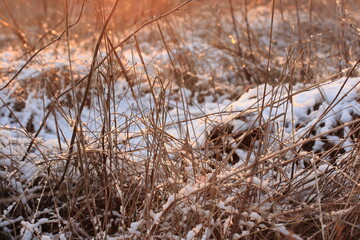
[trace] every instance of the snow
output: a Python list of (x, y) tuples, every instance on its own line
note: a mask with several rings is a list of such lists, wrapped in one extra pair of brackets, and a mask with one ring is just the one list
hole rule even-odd
[(183, 195), (184, 196), (188, 196), (193, 192), (197, 190), (198, 189), (193, 186), (187, 185), (186, 186), (182, 188), (179, 192), (179, 194)]
[(43, 236), (42, 235), (41, 240), (51, 240), (55, 237), (53, 236)]
[(137, 231), (139, 227), (143, 222), (145, 220), (139, 220), (141, 221), (133, 222), (130, 224), (130, 228), (128, 228), (129, 233), (134, 234), (138, 234), (139, 232)]
[(175, 200), (175, 195), (173, 194), (169, 196), (167, 202), (163, 205), (162, 209), (163, 207), (163, 210), (166, 210)]
[(249, 216), (251, 219), (259, 221), (262, 219), (260, 215), (259, 214), (255, 212), (251, 212)]
[(155, 213), (152, 211), (150, 211), (150, 215), (153, 219), (154, 224), (158, 224), (160, 223), (160, 219), (163, 212)]
[(218, 208), (222, 209), (226, 209), (225, 204), (225, 203), (221, 201), (221, 203), (220, 201), (217, 205)]
[(24, 163), (19, 166), (19, 170), (23, 173), (22, 177), (28, 184), (31, 180), (32, 182), (33, 177), (37, 176), (38, 174), (38, 170), (37, 166), (29, 162), (25, 163)]
[[(232, 217), (237, 208), (239, 197), (250, 187), (257, 189), (261, 206), (250, 206), (242, 213), (239, 223), (244, 229), (234, 237), (240, 238), (252, 232), (251, 228), (263, 221), (271, 204), (266, 201), (282, 192), (289, 178), (298, 189), (304, 189), (295, 199), (300, 202), (305, 201), (321, 176), (333, 177), (345, 174), (329, 160), (334, 160), (336, 164), (344, 164), (355, 142), (349, 135), (351, 126), (345, 127), (342, 134), (330, 132), (337, 126), (348, 123), (360, 116), (360, 77), (341, 78), (316, 84), (305, 84), (253, 85), (248, 89), (228, 84), (224, 80), (239, 81), (232, 71), (224, 71), (234, 64), (232, 56), (224, 56), (224, 52), (201, 40), (197, 35), (186, 47), (174, 46), (169, 54), (179, 56), (190, 53), (199, 57), (192, 67), (197, 70), (181, 73), (197, 79), (197, 84), (209, 87), (212, 80), (216, 80), (216, 86), (208, 90), (211, 94), (203, 96), (204, 103), (197, 99), (202, 93), (193, 92), (191, 85), (181, 88), (174, 85), (172, 90), (166, 89), (162, 91), (157, 80), (158, 70), (172, 72), (167, 51), (147, 42), (140, 44), (150, 77), (154, 82), (155, 100), (143, 78), (144, 70), (139, 58), (131, 47), (125, 47), (121, 53), (126, 62), (130, 76), (138, 76), (138, 82), (134, 83), (135, 100), (124, 77), (119, 73), (114, 89), (115, 94), (110, 113), (111, 118), (112, 144), (117, 143), (116, 154), (126, 159), (125, 164), (112, 173), (126, 169), (140, 189), (144, 189), (144, 163), (156, 156), (148, 148), (156, 139), (154, 131), (160, 129), (166, 138), (162, 146), (167, 155), (159, 168), (151, 161), (149, 165), (161, 178), (161, 187), (154, 183), (157, 200), (154, 209), (149, 209), (151, 224), (160, 225), (161, 221), (168, 222), (180, 212), (182, 216), (181, 221), (189, 221), (188, 217), (193, 216), (204, 219), (208, 222), (190, 226), (181, 238), (192, 239), (209, 239), (215, 224), (222, 224), (224, 233), (235, 223)], [(21, 221), (21, 238), (27, 240), (39, 235), (44, 240), (53, 238), (66, 239), (66, 233), (55, 235), (42, 232), (41, 225), (55, 220), (44, 218), (11, 217), (19, 201), (28, 209), (32, 201), (31, 194), (43, 189), (39, 186), (33, 186), (35, 180), (46, 178), (48, 167), (55, 171), (50, 174), (61, 177), (74, 126), (76, 113), (72, 104), (74, 100), (64, 95), (52, 104), (56, 96), (70, 86), (64, 76), (70, 72), (66, 48), (60, 44), (56, 49), (46, 49), (24, 68), (18, 77), (6, 88), (0, 92), (0, 154), (0, 177), (16, 200), (6, 199), (9, 203), (1, 214), (15, 222)], [(86, 105), (81, 115), (81, 122), (86, 143), (85, 154), (102, 153), (99, 142), (105, 117), (102, 111), (103, 99), (93, 93), (90, 105)], [(218, 161), (210, 154), (209, 133), (224, 123), (234, 128), (222, 139), (224, 145), (236, 148), (234, 152), (240, 159), (235, 164)], [(122, 191), (122, 182), (116, 182), (117, 196), (122, 203), (113, 213), (125, 233), (140, 237), (148, 223), (143, 219), (138, 219), (144, 212), (137, 213), (129, 219), (123, 220), (130, 208), (123, 201), (127, 192)], [(239, 147), (239, 140), (242, 136), (232, 137), (238, 134), (268, 122), (271, 122), (268, 146), (262, 152), (252, 151)], [(0, 52), (1, 87), (26, 63), (17, 49), (10, 48)], [(256, 161), (318, 134), (325, 134), (326, 141), (317, 136), (312, 146), (306, 149), (300, 145), (276, 159), (268, 159), (264, 175), (250, 176), (251, 170), (244, 170)], [(80, 78), (88, 74), (92, 53), (80, 47), (72, 47), (71, 51), (74, 76)], [(328, 151), (327, 144), (338, 144), (346, 151), (335, 157), (324, 157), (319, 164), (313, 154)], [(33, 147), (22, 161), (34, 134), (39, 128), (51, 106), (55, 109), (49, 116), (44, 127), (34, 141)], [(268, 12), (268, 7), (249, 12), (249, 17), (256, 17), (263, 26), (269, 26), (269, 20), (259, 15), (259, 11)], [(288, 231), (282, 223), (273, 228), (285, 236), (296, 239), (302, 238)], [(69, 176), (69, 188), (82, 177), (75, 167)], [(154, 101), (161, 101), (161, 93), (167, 98), (162, 105), (166, 110), (157, 112)], [(299, 162), (294, 162), (293, 169), (281, 163), (299, 157)], [(1, 218), (0, 227), (9, 227), (11, 222)], [(210, 206), (218, 206), (220, 218), (215, 216)], [(273, 206), (276, 213), (286, 210), (287, 206)], [(332, 211), (331, 215), (341, 215), (350, 209)], [(304, 158), (314, 166), (309, 170), (305, 170)], [(226, 94), (219, 95), (214, 89), (227, 89)], [(46, 84), (57, 89), (52, 94), (46, 88)], [(58, 218), (56, 224), (63, 227), (65, 220)], [(237, 40), (230, 34), (227, 40), (234, 44)], [(177, 97), (181, 91), (185, 101), (184, 105)], [(243, 13), (238, 13), (238, 22), (243, 22)], [(215, 181), (224, 178), (224, 183), (211, 185)], [(268, 42), (267, 36), (261, 35), (260, 41)], [(219, 158), (224, 160), (230, 154), (227, 152)], [(56, 73), (57, 80), (53, 79), (48, 73)], [(282, 62), (285, 58), (279, 54), (277, 61)], [(260, 150), (260, 142), (255, 142), (254, 147)], [(230, 97), (229, 92), (235, 92), (238, 97)], [(267, 62), (263, 60), (258, 64), (264, 67)], [(162, 122), (154, 127), (154, 119)], [(185, 148), (192, 148), (192, 157)], [(53, 85), (57, 81), (63, 81), (59, 86)], [(258, 227), (269, 228), (264, 223)], [(25, 130), (33, 125), (34, 130)], [(99, 58), (105, 56), (104, 51)], [(106, 81), (100, 77), (98, 81)], [(103, 93), (105, 99), (108, 93)]]
[[(40, 228), (41, 225), (47, 223), (55, 223), (58, 221), (56, 220), (50, 220), (46, 218), (42, 218), (38, 220), (37, 221), (35, 224), (27, 222), (28, 221), (21, 221), (21, 225), (24, 227), (21, 230), (21, 239), (24, 240), (32, 240), (35, 233), (41, 233)], [(50, 239), (47, 237), (43, 238), (46, 239)]]
[(59, 239), (62, 240), (66, 240), (66, 238), (64, 234), (62, 232), (59, 236)]
[(283, 235), (292, 239), (300, 240), (304, 239), (299, 236), (293, 233), (291, 233), (281, 224), (277, 224), (276, 228), (274, 229), (276, 230), (283, 234)]
[(187, 233), (186, 240), (190, 240), (194, 239), (194, 238), (198, 232), (202, 229), (203, 225), (202, 224), (198, 224), (197, 226)]
[(8, 167), (12, 165), (11, 162), (11, 160), (9, 159), (0, 159), (0, 166), (7, 166)]

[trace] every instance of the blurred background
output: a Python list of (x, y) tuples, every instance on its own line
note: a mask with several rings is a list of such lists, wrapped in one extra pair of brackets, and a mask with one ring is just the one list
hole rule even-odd
[[(201, 1), (192, 1), (184, 8), (158, 21), (170, 48), (177, 52), (176, 61), (184, 71), (194, 75), (217, 70), (211, 69), (194, 69), (193, 65), (199, 61), (212, 61), (212, 51), (225, 57), (220, 62), (216, 59), (222, 71), (230, 72), (229, 78), (236, 77), (241, 84), (261, 83), (267, 70), (266, 62), (269, 57), (269, 40), (271, 35), (270, 72), (270, 81), (275, 82), (283, 81), (282, 73), (292, 59), (297, 64), (292, 64), (296, 69), (293, 75), (294, 81), (311, 82), (336, 74), (340, 74), (354, 64), (360, 54), (360, 26), (359, 19), (360, 1), (351, 0), (275, 0), (273, 29), (271, 29), (272, 8), (273, 0), (229, 0), (223, 1), (217, 0)], [(105, 18), (109, 13), (114, 2), (109, 0), (66, 0), (58, 1), (36, 0), (2, 0), (0, 4), (0, 47), (22, 48), (25, 54), (30, 54), (35, 50), (58, 38), (66, 28), (66, 18), (70, 25), (76, 23), (69, 31), (69, 39), (79, 47), (92, 50)], [(147, 21), (169, 11), (185, 1), (173, 0), (140, 0), (138, 1), (121, 1), (108, 27), (108, 36), (117, 44)], [(140, 42), (156, 46), (162, 40), (155, 23), (149, 25), (137, 34)], [(207, 44), (200, 52), (196, 52), (194, 43)], [(148, 46), (144, 51), (152, 51)]]

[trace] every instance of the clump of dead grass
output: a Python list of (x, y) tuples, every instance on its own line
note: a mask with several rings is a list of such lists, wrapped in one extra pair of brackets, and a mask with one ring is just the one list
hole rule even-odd
[[(10, 112), (19, 129), (2, 126), (0, 163), (1, 215), (1, 238), (50, 236), (71, 238), (103, 238), (107, 237), (153, 239), (158, 238), (181, 239), (274, 239), (278, 238), (301, 239), (356, 239), (360, 235), (359, 224), (359, 116), (354, 114), (351, 122), (345, 123), (339, 121), (328, 134), (313, 132), (297, 142), (284, 142), (284, 130), (275, 131), (279, 119), (261, 120), (262, 110), (250, 109), (249, 114), (238, 113), (233, 120), (247, 122), (248, 126), (240, 131), (233, 127), (232, 121), (213, 120), (215, 115), (224, 120), (235, 113), (224, 111), (195, 117), (189, 108), (205, 102), (212, 95), (211, 101), (220, 104), (226, 99), (237, 99), (248, 85), (260, 84), (268, 73), (266, 83), (278, 88), (282, 84), (299, 82), (314, 83), (322, 74), (329, 75), (332, 70), (319, 73), (317, 69), (323, 66), (317, 55), (330, 54), (325, 65), (332, 69), (337, 67), (338, 76), (356, 74), (356, 64), (352, 71), (338, 72), (351, 65), (355, 55), (349, 54), (350, 46), (355, 47), (353, 33), (335, 33), (340, 51), (332, 55), (336, 48), (328, 38), (319, 37), (311, 38), (319, 31), (320, 18), (324, 13), (306, 9), (305, 5), (298, 3), (297, 9), (287, 1), (275, 8), (275, 17), (292, 17), (299, 13), (313, 16), (290, 27), (291, 20), (281, 20), (271, 41), (284, 41), (274, 45), (269, 54), (263, 50), (267, 48), (268, 25), (255, 26), (251, 15), (252, 7), (264, 7), (266, 2), (255, 6), (218, 2), (216, 21), (207, 23), (219, 27), (214, 29), (201, 28), (204, 23), (189, 13), (203, 11), (208, 5), (196, 6), (189, 2), (192, 10), (175, 9), (169, 16), (173, 23), (162, 16), (137, 31), (119, 45), (105, 32), (98, 46), (103, 54), (95, 54), (89, 76), (75, 78), (73, 69), (57, 69), (42, 73), (43, 82), (33, 78), (22, 81), (11, 97), (15, 102), (3, 102), (2, 108)], [(16, 116), (25, 108), (26, 100), (40, 97), (31, 95), (39, 87), (45, 89), (48, 100), (44, 107), (43, 123), (32, 123), (31, 116), (25, 123)], [(192, 30), (193, 36), (210, 40), (199, 47), (205, 57), (194, 48), (186, 47), (188, 43), (179, 30), (188, 31), (187, 27), (175, 28), (177, 16), (185, 25), (189, 17), (199, 32)], [(156, 67), (149, 63), (146, 54), (151, 43), (161, 45), (167, 65)], [(203, 143), (195, 133), (194, 120), (202, 119), (205, 125)], [(200, 67), (204, 62), (214, 62), (209, 51), (223, 53), (216, 61), (217, 67)], [(54, 142), (36, 138), (42, 130), (57, 136)], [(345, 146), (327, 140), (334, 137), (350, 139), (351, 146)], [(81, 111), (97, 114), (98, 118), (87, 123)], [(322, 151), (314, 152), (313, 145), (318, 138), (325, 143)], [(100, 30), (105, 25), (100, 17), (109, 16), (105, 12), (97, 13)], [(126, 112), (118, 112), (117, 106), (131, 101)], [(63, 135), (67, 126), (73, 130), (72, 140)], [(131, 60), (120, 54), (127, 50), (132, 51)], [(158, 24), (150, 34), (144, 31), (152, 24)], [(316, 52), (313, 44), (321, 44), (325, 47)], [(58, 124), (61, 117), (67, 119), (66, 126)], [(263, 9), (265, 21), (272, 12)], [(57, 122), (54, 128), (45, 128), (52, 121)], [(308, 116), (320, 107), (315, 103)], [(301, 129), (303, 123), (298, 122), (294, 129)], [(277, 104), (275, 99), (266, 106), (271, 107)], [(294, 33), (301, 33), (296, 40), (292, 40)], [(243, 25), (236, 16), (246, 19)], [(287, 52), (281, 49), (290, 42)], [(239, 46), (239, 42), (247, 42), (248, 46)], [(265, 96), (259, 100), (264, 108)], [(204, 10), (200, 16), (210, 16)], [(343, 62), (335, 65), (339, 56)], [(142, 44), (143, 38), (152, 41)], [(169, 129), (177, 132), (177, 139)], [(269, 61), (270, 71), (264, 62)], [(354, 21), (352, 16), (344, 20)], [(291, 105), (291, 97), (285, 101)], [(170, 111), (178, 113), (170, 117)], [(326, 18), (331, 23), (336, 19)], [(221, 33), (214, 37), (215, 30)], [(282, 56), (281, 61), (273, 56)], [(218, 72), (226, 71), (223, 77)], [(349, 129), (346, 136), (344, 129)]]

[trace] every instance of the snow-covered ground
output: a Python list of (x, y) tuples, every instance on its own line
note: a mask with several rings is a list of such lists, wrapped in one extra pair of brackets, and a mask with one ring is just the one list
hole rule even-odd
[[(84, 93), (93, 53), (73, 44), (68, 53), (65, 43), (50, 47), (42, 51), (12, 80), (13, 76), (24, 66), (29, 57), (17, 49), (7, 48), (0, 51), (0, 190), (0, 238), (41, 239), (105, 238), (110, 239), (141, 239), (147, 237), (175, 239), (246, 239), (256, 234), (267, 239), (283, 236), (290, 239), (304, 239), (330, 232), (329, 227), (338, 226), (336, 221), (348, 221), (350, 226), (360, 224), (349, 213), (359, 211), (359, 175), (360, 77), (338, 77), (329, 81), (315, 75), (316, 83), (275, 83), (244, 86), (232, 69), (235, 56), (202, 40), (204, 32), (200, 31), (167, 51), (160, 43), (141, 42), (138, 49), (133, 42), (118, 52), (128, 72), (125, 77), (119, 66), (102, 64), (94, 73), (88, 96), (78, 122), (77, 115)], [(261, 61), (258, 65), (245, 62), (249, 72), (266, 69), (266, 61)], [(259, 34), (259, 41), (268, 42), (266, 33), (262, 35), (255, 25), (252, 30)], [(269, 22), (259, 16), (259, 27), (268, 28)], [(275, 62), (283, 65), (287, 56), (280, 54)], [(275, 35), (284, 31), (277, 20), (275, 24)], [(69, 147), (76, 127), (77, 131), (75, 146)], [(103, 48), (97, 57), (98, 62), (107, 55)], [(285, 42), (279, 40), (277, 48), (285, 47)], [(233, 34), (225, 41), (236, 42)], [(170, 56), (179, 61), (172, 66)], [(249, 18), (256, 14), (255, 10), (249, 12)], [(66, 179), (56, 188), (62, 176)], [(69, 64), (69, 52), (71, 57), (71, 72)], [(259, 13), (268, 9), (256, 9)], [(197, 59), (192, 64), (189, 59)], [(176, 84), (179, 79), (184, 82)]]
[[(168, 98), (158, 126), (166, 133), (168, 139), (177, 139), (163, 144), (168, 148), (169, 160), (180, 168), (179, 154), (184, 154), (185, 170), (188, 179), (181, 181), (175, 176), (169, 176), (168, 181), (177, 185), (177, 190), (173, 190), (158, 208), (151, 210), (152, 226), (158, 225), (163, 218), (168, 219), (167, 210), (176, 201), (178, 210), (185, 216), (194, 208), (201, 207), (194, 193), (213, 186), (213, 181), (220, 183), (231, 179), (236, 182), (242, 179), (263, 190), (259, 197), (261, 202), (276, 194), (281, 183), (278, 170), (271, 167), (280, 165), (283, 178), (291, 179), (295, 183), (307, 181), (298, 188), (309, 189), (316, 186), (319, 178), (331, 171), (331, 175), (344, 174), (337, 166), (341, 165), (347, 154), (352, 153), (357, 140), (352, 122), (359, 123), (360, 109), (359, 97), (360, 85), (360, 78), (342, 78), (335, 81), (326, 81), (320, 84), (312, 85), (297, 84), (293, 86), (286, 84), (271, 86), (260, 85), (245, 92), (236, 100), (208, 101), (200, 103), (195, 98), (186, 104), (186, 109), (177, 101), (169, 97), (173, 92), (166, 90), (162, 93)], [(43, 238), (51, 237), (65, 238), (66, 231), (60, 231), (54, 235), (42, 229), (41, 225), (55, 223), (64, 227), (68, 220), (57, 219), (57, 213), (46, 208), (32, 209), (28, 202), (41, 198), (42, 186), (34, 183), (40, 179), (46, 185), (49, 166), (54, 173), (61, 173), (73, 129), (75, 107), (68, 107), (65, 100), (59, 99), (60, 104), (46, 120), (46, 125), (39, 133), (28, 155), (26, 153), (33, 135), (40, 127), (53, 102), (44, 84), (51, 84), (62, 79), (46, 79), (48, 72), (56, 72), (60, 77), (65, 73), (66, 57), (61, 55), (56, 58), (49, 58), (47, 53), (26, 67), (12, 85), (0, 92), (1, 106), (1, 130), (0, 134), (1, 152), (1, 177), (7, 193), (3, 193), (3, 199), (1, 203), (7, 206), (0, 223), (4, 231), (10, 233), (12, 224), (21, 223), (21, 239), (31, 239), (37, 234)], [(154, 100), (151, 93), (143, 94), (138, 99), (134, 99), (125, 80), (119, 78), (114, 87), (116, 94), (111, 106), (112, 122), (111, 127), (121, 152), (135, 152), (127, 159), (137, 165), (138, 171), (145, 171), (144, 167), (149, 155), (149, 146), (156, 136), (149, 130), (155, 128), (151, 119), (157, 119)], [(99, 142), (104, 115), (101, 99), (94, 94), (90, 105), (85, 108), (82, 114), (87, 151), (96, 151), (100, 148)], [(241, 212), (231, 204), (244, 189), (235, 187), (222, 198), (217, 199), (216, 207), (225, 213), (237, 212), (249, 221), (241, 223), (245, 227), (250, 227), (265, 218), (272, 202)], [(17, 57), (17, 51), (2, 51), (1, 58), (2, 69), (10, 69), (13, 73), (25, 63)], [(74, 73), (79, 76), (86, 75), (90, 55), (74, 52)], [(249, 171), (255, 162), (262, 163), (267, 160), (269, 169), (261, 177), (251, 175)], [(255, 150), (249, 152), (250, 145), (243, 146), (243, 133), (252, 133), (252, 129), (258, 129), (254, 138), (253, 149), (263, 148), (260, 153)], [(207, 238), (211, 230), (202, 224), (198, 224), (186, 234), (188, 240), (200, 232)], [(127, 230), (121, 231), (129, 236), (141, 235), (138, 229), (146, 223), (142, 221), (134, 221)], [(304, 178), (303, 172), (307, 165), (315, 164), (317, 158), (311, 158), (308, 152), (320, 153), (321, 163)], [(20, 202), (33, 215), (28, 217), (22, 216), (13, 217), (14, 210)], [(213, 163), (206, 167), (208, 174), (199, 175), (199, 159), (204, 157)], [(285, 235), (300, 239), (302, 238), (288, 231), (285, 225), (276, 223), (273, 228)], [(184, 142), (187, 137), (192, 148), (197, 149), (190, 158), (184, 147)], [(233, 221), (230, 213), (223, 224), (223, 231), (227, 231)], [(297, 197), (297, 202), (305, 202), (310, 195), (306, 191)], [(191, 90), (181, 89), (186, 99), (190, 99)], [(295, 168), (291, 167), (292, 159), (300, 158)], [(292, 207), (281, 205), (274, 213)], [(215, 130), (219, 132), (216, 137), (223, 135), (220, 140), (213, 136)], [(238, 239), (247, 234), (247, 230), (243, 230)], [(9, 80), (10, 74), (3, 78), (3, 83)], [(218, 152), (220, 157), (212, 158), (214, 152)], [(186, 198), (195, 205), (181, 201)], [(202, 210), (205, 215), (212, 215), (206, 210)], [(50, 216), (46, 218), (39, 218), (46, 213)], [(82, 176), (75, 174), (73, 181)], [(223, 160), (233, 163), (223, 165)], [(267, 136), (261, 136), (265, 132), (272, 134)], [(227, 152), (227, 146), (235, 150)], [(30, 85), (32, 89), (22, 89)], [(301, 142), (311, 138), (311, 142)], [(121, 208), (116, 213), (121, 216)], [(128, 171), (135, 171), (129, 167)]]

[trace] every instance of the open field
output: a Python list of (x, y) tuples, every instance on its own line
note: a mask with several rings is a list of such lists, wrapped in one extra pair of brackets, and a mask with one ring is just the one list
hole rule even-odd
[(198, 1), (150, 0), (129, 1), (109, 0), (65, 0), (57, 1), (35, 0), (0, 1), (0, 239), (187, 239), (360, 239), (360, 73), (360, 2), (353, 0), (257, 0)]

